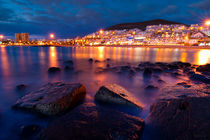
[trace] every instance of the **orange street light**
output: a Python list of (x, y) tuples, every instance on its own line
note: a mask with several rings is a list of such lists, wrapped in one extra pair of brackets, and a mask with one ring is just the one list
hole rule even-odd
[(54, 34), (50, 34), (50, 38), (53, 39), (55, 38), (55, 35)]

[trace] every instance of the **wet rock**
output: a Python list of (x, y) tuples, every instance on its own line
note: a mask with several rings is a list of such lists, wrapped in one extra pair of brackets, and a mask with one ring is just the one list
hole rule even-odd
[(208, 97), (209, 95), (204, 92), (208, 92), (208, 90), (206, 84), (195, 84), (197, 85), (192, 85), (192, 86), (187, 88), (183, 86), (176, 86), (178, 85), (172, 86), (167, 86), (161, 89), (160, 92), (160, 93), (157, 99), (160, 100), (177, 99), (179, 99), (183, 97)]
[(135, 140), (140, 139), (140, 137), (144, 127), (144, 121), (140, 118), (136, 117), (120, 112), (113, 110), (112, 110), (105, 108), (99, 107), (91, 103), (87, 104), (84, 104), (78, 107), (64, 116), (63, 116), (56, 120), (45, 129), (43, 131), (40, 136), (41, 138), (39, 139), (75, 139), (80, 140), (84, 139), (97, 140), (97, 139), (104, 140), (125, 140), (130, 139)]
[(177, 99), (160, 100), (153, 104), (150, 109), (150, 113), (148, 117), (148, 125), (152, 125), (152, 131), (158, 131), (159, 133), (158, 135), (154, 135), (156, 139), (173, 139), (180, 140), (187, 139), (191, 140), (194, 139), (198, 140), (206, 139), (206, 140), (210, 138), (210, 132), (209, 134), (210, 126), (210, 98), (208, 97), (184, 97), (180, 99)]
[(103, 86), (98, 90), (95, 96), (95, 100), (99, 102), (111, 104), (121, 105), (130, 107), (134, 107), (137, 108), (142, 109), (142, 105), (137, 101), (136, 102), (136, 98), (132, 96), (132, 94), (127, 91), (127, 90), (120, 86), (116, 84), (108, 84), (110, 85)]
[(61, 69), (57, 67), (50, 67), (48, 70), (49, 73), (57, 73), (61, 71)]
[(88, 60), (91, 64), (93, 61), (93, 59), (91, 58)]
[(177, 85), (182, 86), (186, 88), (190, 88), (191, 86), (192, 85), (185, 83), (187, 82), (180, 82), (182, 83), (177, 83)]
[(190, 80), (191, 79), (195, 81), (204, 82), (202, 83), (210, 84), (210, 79), (204, 76), (205, 75), (197, 74), (193, 74), (190, 76)]
[(145, 89), (145, 90), (150, 91), (155, 91), (159, 90), (159, 88), (155, 86), (151, 85), (148, 85)]
[(25, 90), (27, 86), (23, 84), (19, 84), (21, 85), (17, 85), (16, 88), (16, 89), (20, 91)]
[(143, 73), (143, 76), (146, 77), (151, 77), (152, 75), (152, 70), (148, 68), (146, 68)]
[(59, 82), (55, 83), (49, 83), (45, 85), (41, 88), (26, 95), (17, 101), (15, 105), (12, 107), (16, 108), (28, 110), (40, 113), (46, 115), (55, 115), (59, 113), (64, 112), (70, 108), (74, 107), (84, 99), (86, 92), (86, 90), (84, 86), (80, 84), (70, 84)]
[(209, 73), (210, 71), (210, 64), (205, 64), (207, 65), (202, 65), (196, 68), (196, 71), (201, 72), (205, 72)]
[(34, 137), (36, 134), (37, 136), (37, 133), (41, 130), (40, 126), (36, 125), (25, 125), (27, 126), (23, 126), (21, 127), (20, 136), (21, 139), (28, 139)]

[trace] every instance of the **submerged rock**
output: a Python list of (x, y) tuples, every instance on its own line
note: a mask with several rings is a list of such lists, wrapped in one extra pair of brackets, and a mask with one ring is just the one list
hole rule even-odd
[(65, 68), (63, 68), (67, 71), (71, 71), (75, 69), (74, 68), (73, 66), (65, 66)]
[(149, 125), (153, 126), (151, 131), (158, 131), (159, 133), (154, 136), (157, 139), (174, 139), (178, 140), (189, 139), (189, 140), (196, 139), (204, 140), (210, 139), (210, 110), (210, 97), (182, 97), (184, 98), (174, 99), (160, 100), (156, 103), (152, 104), (150, 109), (150, 113), (148, 117), (148, 125)]
[(90, 103), (88, 104), (84, 104), (76, 108), (72, 111), (56, 120), (45, 129), (41, 133), (40, 137), (42, 138), (40, 139), (64, 139), (62, 140), (69, 139), (75, 139), (79, 140), (86, 139), (94, 140), (98, 139), (103, 140), (125, 140), (130, 139), (135, 140), (139, 139), (143, 130), (144, 125), (144, 121), (140, 118), (136, 117), (120, 112), (113, 110), (109, 110), (109, 109), (96, 106), (95, 104)]
[(88, 60), (91, 64), (93, 61), (93, 59), (91, 58)]
[(22, 91), (20, 90), (25, 90), (25, 89), (27, 86), (23, 84), (19, 84), (21, 85), (17, 85), (16, 88), (17, 90)]
[(99, 89), (95, 96), (95, 100), (99, 102), (106, 103), (121, 105), (127, 106), (130, 107), (135, 107), (141, 109), (142, 109), (142, 105), (137, 101), (136, 101), (135, 97), (133, 97), (131, 93), (130, 93), (125, 89), (122, 87), (116, 84), (108, 84), (110, 85), (103, 86)]
[(26, 95), (17, 101), (15, 105), (13, 106), (16, 108), (25, 109), (37, 112), (46, 115), (55, 115), (62, 112), (66, 111), (66, 110), (75, 106), (84, 99), (86, 92), (86, 90), (84, 86), (78, 83), (79, 84), (70, 84), (59, 82), (55, 83), (49, 83), (45, 85), (41, 88)]
[(61, 69), (57, 67), (50, 67), (48, 70), (49, 73), (56, 73), (61, 71)]

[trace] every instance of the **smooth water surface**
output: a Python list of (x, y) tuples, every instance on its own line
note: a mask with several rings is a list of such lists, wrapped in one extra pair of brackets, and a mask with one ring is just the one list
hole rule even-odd
[[(108, 63), (112, 66), (121, 65), (128, 65), (137, 66), (139, 62), (143, 62), (147, 61), (154, 62), (170, 62), (177, 61), (188, 62), (199, 65), (210, 63), (210, 50), (188, 49), (157, 48), (150, 48), (138, 47), (134, 48), (118, 47), (0, 47), (0, 121), (0, 139), (14, 139), (18, 138), (18, 130), (21, 126), (29, 124), (39, 124), (43, 126), (47, 124), (48, 120), (40, 118), (35, 115), (30, 113), (22, 112), (11, 109), (11, 106), (15, 103), (17, 99), (49, 82), (61, 81), (68, 82), (79, 82), (85, 85), (87, 89), (87, 94), (85, 102), (94, 102), (94, 96), (100, 86), (111, 83), (116, 83), (124, 87), (129, 91), (147, 108), (154, 101), (157, 94), (146, 94), (141, 90), (150, 83), (157, 86), (162, 87), (154, 78), (148, 83), (143, 80), (141, 72), (132, 77), (128, 75), (121, 75), (114, 73), (95, 73), (95, 71), (98, 67), (105, 68)], [(66, 60), (74, 60), (74, 72), (66, 72), (64, 69)], [(177, 79), (166, 75), (161, 77), (168, 84), (173, 84), (184, 79)], [(49, 67), (60, 67), (62, 71), (60, 74), (53, 75), (49, 75), (47, 71)], [(26, 84), (27, 88), (22, 91), (17, 91), (16, 86), (21, 84)], [(101, 62), (90, 64), (87, 60), (92, 57), (94, 60), (98, 60)], [(140, 115), (145, 118), (147, 111)], [(108, 58), (111, 58), (110, 62), (104, 61)]]

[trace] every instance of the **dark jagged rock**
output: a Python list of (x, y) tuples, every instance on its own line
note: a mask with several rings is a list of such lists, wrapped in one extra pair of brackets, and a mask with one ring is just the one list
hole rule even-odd
[(143, 73), (143, 76), (146, 77), (151, 77), (152, 75), (152, 70), (148, 68), (146, 68)]
[(95, 96), (95, 100), (99, 102), (113, 104), (121, 105), (130, 107), (134, 107), (137, 108), (142, 109), (142, 105), (137, 101), (136, 101), (135, 97), (131, 96), (133, 95), (127, 91), (127, 90), (120, 86), (116, 84), (108, 84), (110, 85), (103, 86), (99, 89)]
[(76, 108), (72, 111), (56, 120), (45, 129), (41, 132), (40, 139), (61, 139), (66, 140), (64, 139), (80, 140), (84, 139), (97, 140), (97, 139), (104, 140), (118, 140), (120, 139), (125, 140), (130, 139), (135, 140), (140, 139), (141, 134), (144, 126), (144, 121), (140, 118), (129, 115), (124, 113), (109, 109), (96, 106), (95, 104), (90, 103), (88, 104), (84, 104)]
[(48, 70), (49, 73), (57, 73), (61, 71), (61, 69), (57, 67), (50, 67)]
[(191, 79), (195, 81), (204, 82), (202, 83), (210, 84), (210, 79), (204, 76), (205, 75), (197, 74), (193, 74), (190, 76), (190, 80)]
[(37, 133), (41, 130), (40, 126), (36, 125), (25, 125), (27, 126), (23, 126), (21, 127), (20, 138), (23, 139), (29, 139), (33, 137), (36, 137), (34, 136), (38, 134)]
[(196, 68), (196, 71), (201, 72), (205, 72), (209, 73), (210, 71), (210, 64), (205, 64), (207, 65), (202, 65)]
[(105, 59), (108, 61), (111, 61), (111, 59), (109, 58)]
[(21, 85), (17, 85), (16, 88), (17, 90), (22, 91), (20, 90), (25, 90), (27, 86), (23, 84), (19, 84)]
[(84, 99), (86, 92), (86, 90), (84, 86), (80, 84), (70, 84), (59, 82), (55, 83), (49, 83), (45, 85), (41, 88), (26, 95), (17, 101), (15, 105), (14, 104), (14, 108), (17, 108), (29, 110), (40, 113), (46, 115), (55, 115), (59, 113), (64, 112), (70, 108), (74, 107), (75, 106)]
[(180, 140), (187, 139), (191, 140), (194, 139), (199, 140), (210, 139), (210, 132), (209, 134), (210, 128), (210, 97), (189, 97), (181, 96), (184, 98), (174, 99), (160, 100), (156, 103), (152, 104), (150, 109), (150, 113), (148, 117), (148, 125), (152, 125), (152, 131), (158, 131), (159, 133), (160, 134), (153, 136), (157, 139), (173, 139)]

